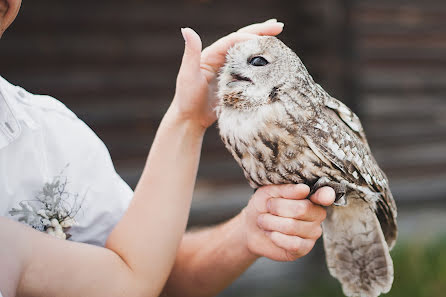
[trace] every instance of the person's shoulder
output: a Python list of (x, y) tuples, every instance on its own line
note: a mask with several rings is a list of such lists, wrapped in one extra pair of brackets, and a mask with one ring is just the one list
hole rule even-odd
[[(44, 131), (43, 136), (47, 139), (47, 143), (57, 142), (57, 147), (61, 148), (67, 146), (71, 146), (74, 141), (78, 150), (83, 153), (86, 151), (93, 151), (99, 154), (109, 156), (108, 151), (103, 143), (93, 130), (72, 111), (64, 104), (60, 101), (49, 95), (44, 95), (34, 94), (21, 87), (12, 84), (0, 77), (0, 86), (3, 92), (7, 93), (9, 103), (14, 111), (14, 116), (20, 121), (33, 130)], [(24, 137), (28, 136), (32, 134), (25, 134)]]
[(43, 111), (50, 113), (54, 112), (68, 117), (72, 119), (77, 119), (77, 116), (67, 107), (61, 102), (53, 97), (48, 95), (44, 95), (34, 94), (28, 91), (24, 88), (20, 86), (12, 84), (2, 77), (0, 75), (0, 86), (3, 92), (6, 92), (6, 96), (8, 97), (10, 104), (14, 105), (16, 109), (35, 109)]
[(75, 113), (70, 110), (67, 106), (60, 101), (53, 97), (48, 95), (33, 94), (18, 86), (19, 90), (19, 95), (21, 92), (23, 98), (22, 103), (28, 104), (31, 107), (39, 109), (43, 111), (52, 113), (52, 112), (60, 114), (68, 117), (72, 119), (78, 119)]

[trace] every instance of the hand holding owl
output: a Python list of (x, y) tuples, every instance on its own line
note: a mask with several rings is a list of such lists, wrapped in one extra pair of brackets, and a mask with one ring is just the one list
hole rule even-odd
[(321, 224), (326, 216), (326, 210), (321, 206), (330, 206), (336, 197), (333, 189), (326, 187), (320, 189), (307, 200), (311, 188), (303, 184), (289, 185), (272, 185), (259, 188), (241, 214), (242, 220), (241, 228), (245, 229), (246, 246), (250, 253), (258, 257), (263, 256), (278, 261), (293, 261), (309, 253), (322, 232)]
[(227, 50), (236, 43), (255, 38), (259, 35), (277, 35), (283, 30), (283, 23), (279, 23), (275, 20), (270, 20), (263, 23), (254, 24), (243, 28), (220, 39), (202, 51), (202, 44), (199, 35), (190, 28), (184, 28), (181, 30), (185, 41), (185, 49), (181, 65), (177, 79), (175, 96), (170, 109), (174, 112), (176, 117), (185, 120), (190, 121), (202, 128), (207, 128), (215, 122), (216, 118), (214, 109), (217, 101), (216, 92), (216, 80), (219, 68), (224, 64)]

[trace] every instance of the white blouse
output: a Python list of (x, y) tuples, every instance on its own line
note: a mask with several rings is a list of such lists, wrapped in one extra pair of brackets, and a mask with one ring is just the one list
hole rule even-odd
[(88, 126), (60, 102), (49, 96), (33, 95), (21, 88), (12, 85), (0, 76), (0, 214), (25, 223), (37, 229), (64, 238), (68, 236), (70, 240), (100, 245), (104, 245), (107, 236), (123, 214), (134, 193), (115, 171), (108, 151), (103, 143)]

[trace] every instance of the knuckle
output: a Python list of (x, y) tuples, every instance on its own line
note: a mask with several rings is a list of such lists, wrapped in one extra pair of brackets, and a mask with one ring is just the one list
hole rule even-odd
[(295, 185), (293, 184), (284, 184), (280, 185), (275, 185), (277, 192), (279, 196), (285, 198), (293, 196), (293, 195), (296, 191)]
[(258, 188), (257, 189), (251, 197), (254, 198), (261, 196), (264, 193), (268, 193), (266, 192), (266, 188), (267, 187), (263, 186)]
[(261, 214), (257, 217), (257, 223), (258, 227), (262, 228), (263, 229), (265, 225), (264, 219), (264, 215), (262, 214)]
[(279, 186), (275, 185), (266, 185), (259, 188), (258, 189), (256, 193), (259, 192), (260, 195), (263, 196), (269, 197), (271, 198), (276, 196), (277, 188)]
[(267, 210), (271, 213), (277, 213), (277, 200), (273, 198), (269, 198), (271, 199), (268, 199), (267, 204)]
[(261, 188), (263, 188), (267, 191), (271, 191), (269, 192), (276, 190), (280, 190), (280, 185), (270, 184), (271, 185), (266, 185)]
[(282, 189), (287, 192), (296, 192), (296, 185), (294, 184), (284, 184), (286, 185), (282, 185)]
[(301, 250), (300, 254), (298, 255), (301, 257), (305, 256), (312, 250), (310, 249), (304, 249), (306, 250)]
[(292, 223), (290, 224), (290, 228), (292, 228), (293, 234), (301, 233), (303, 228), (301, 224), (302, 224), (302, 222), (294, 219), (292, 219)]
[(309, 206), (308, 201), (304, 200), (300, 200), (302, 201), (296, 201), (299, 203), (296, 203), (295, 208), (295, 212), (296, 218), (299, 218), (303, 216), (308, 212), (309, 208)]
[(248, 208), (254, 209), (256, 211), (260, 213), (264, 213), (265, 211), (265, 200), (262, 198), (263, 194), (262, 194), (260, 189), (254, 193), (251, 197), (248, 203)]
[(327, 216), (327, 211), (323, 208), (321, 208), (321, 213), (320, 217), (321, 221), (325, 220)]
[(301, 253), (302, 245), (302, 239), (298, 237), (294, 237), (290, 246), (290, 247), (289, 251), (294, 254), (299, 254)]
[(298, 259), (299, 257), (298, 255), (291, 253), (287, 251), (286, 252), (286, 260), (289, 261), (294, 261)]
[(314, 245), (315, 241), (316, 240), (308, 239), (302, 239), (298, 238), (300, 239), (298, 242), (298, 249), (296, 249), (292, 252), (298, 257), (302, 257), (308, 254), (312, 249)]
[(319, 225), (317, 225), (314, 230), (314, 237), (315, 239), (319, 238), (322, 234), (322, 227)]
[(315, 243), (315, 240), (306, 240), (306, 244), (305, 245), (302, 249), (302, 256), (304, 256), (308, 254), (312, 249)]
[(272, 230), (277, 231), (277, 225), (274, 219), (271, 215), (265, 214), (264, 217), (263, 224), (264, 228), (269, 229), (267, 230)]
[(269, 236), (270, 236), (271, 241), (273, 241), (277, 246), (277, 242), (278, 243), (280, 242), (279, 233), (280, 232), (272, 231)]
[(247, 206), (246, 209), (252, 209), (256, 211), (257, 212), (261, 212), (262, 208), (261, 209), (261, 204), (258, 198), (259, 197), (255, 195), (257, 194), (254, 194), (249, 201)]
[(282, 218), (280, 221), (280, 228), (284, 234), (294, 234), (296, 229), (296, 223), (294, 219), (286, 218)]

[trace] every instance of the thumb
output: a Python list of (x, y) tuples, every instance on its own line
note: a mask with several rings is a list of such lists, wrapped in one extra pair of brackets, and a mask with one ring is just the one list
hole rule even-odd
[(310, 198), (310, 199), (313, 203), (318, 204), (322, 206), (330, 206), (334, 201), (336, 197), (336, 194), (332, 187), (325, 186), (317, 190)]
[(179, 73), (179, 77), (185, 78), (193, 76), (200, 71), (201, 52), (202, 48), (202, 44), (201, 40), (199, 36), (195, 31), (190, 28), (182, 28), (181, 32), (185, 41), (185, 48)]

